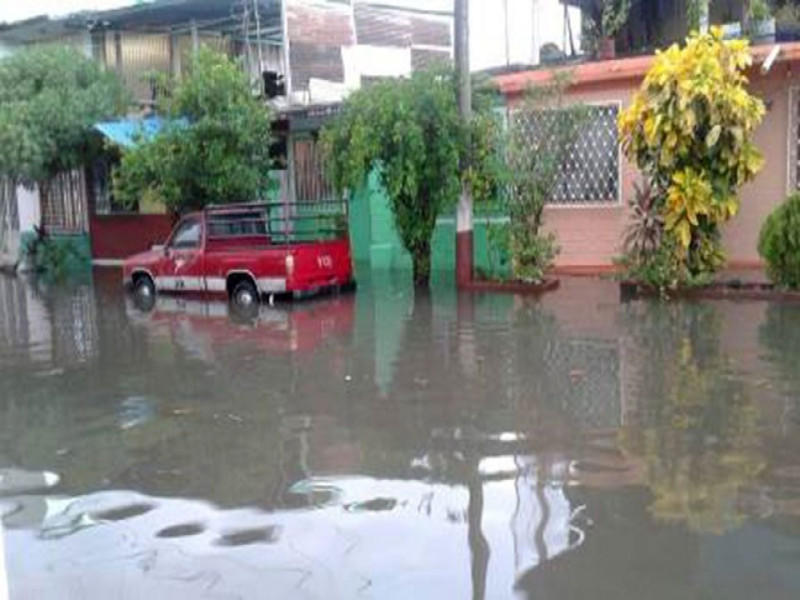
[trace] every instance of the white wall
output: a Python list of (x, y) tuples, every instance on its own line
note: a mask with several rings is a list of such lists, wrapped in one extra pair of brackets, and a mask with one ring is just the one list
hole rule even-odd
[(17, 189), (17, 196), (20, 232), (33, 232), (35, 226), (39, 226), (41, 222), (41, 208), (40, 197), (38, 187), (28, 189), (20, 185)]
[(353, 89), (360, 87), (362, 76), (369, 77), (403, 77), (411, 75), (412, 67), (411, 48), (382, 47), (365, 45), (342, 47), (342, 55), (345, 73), (345, 82), (348, 88)]
[[(471, 63), (473, 71), (502, 66), (507, 63), (506, 51), (505, 2), (508, 7), (508, 30), (509, 52), (508, 63), (513, 64), (538, 64), (538, 49), (546, 43), (553, 43), (563, 50), (565, 25), (563, 5), (557, 0), (470, 0), (470, 41)], [(576, 50), (580, 50), (580, 33), (581, 21), (579, 9), (570, 8), (569, 12), (573, 33), (573, 40)]]

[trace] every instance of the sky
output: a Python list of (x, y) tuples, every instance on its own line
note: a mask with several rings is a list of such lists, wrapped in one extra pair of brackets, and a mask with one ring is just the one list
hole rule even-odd
[[(506, 64), (506, 51), (503, 0), (470, 0), (471, 24), (471, 61), (473, 69), (481, 69)], [(135, 0), (0, 0), (0, 22), (9, 22), (45, 14), (56, 16), (84, 10), (113, 8), (132, 4)], [(534, 0), (508, 0), (508, 10), (510, 63), (529, 63), (532, 55), (533, 5)], [(552, 42), (561, 46), (564, 33), (563, 9), (558, 0), (538, 0), (540, 7), (539, 32), (543, 43)], [(393, 3), (401, 5), (447, 9), (452, 8), (452, 0), (388, 0)], [(577, 32), (580, 28), (578, 15), (573, 12), (572, 21), (573, 30)]]

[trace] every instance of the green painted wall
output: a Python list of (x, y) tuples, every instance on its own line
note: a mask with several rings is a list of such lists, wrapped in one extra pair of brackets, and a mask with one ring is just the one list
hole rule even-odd
[[(370, 266), (374, 269), (392, 269), (411, 270), (411, 257), (404, 248), (396, 230), (388, 198), (379, 183), (377, 176), (373, 172), (364, 188), (355, 193), (351, 199), (349, 225), (354, 259), (359, 263)], [(432, 244), (432, 267), (434, 271), (455, 271), (455, 251), (456, 225), (455, 214), (439, 217)], [(507, 268), (490, 259), (488, 236), (489, 226), (498, 226), (503, 221), (486, 217), (475, 217), (473, 239), (475, 268), (485, 272), (505, 273)]]
[[(89, 234), (65, 235), (53, 234), (50, 238), (52, 242), (59, 248), (59, 253), (61, 257), (61, 274), (77, 274), (83, 272), (89, 272), (91, 267), (91, 246)], [(35, 233), (31, 232), (23, 232), (21, 235), (21, 246), (23, 254), (30, 243), (34, 241), (36, 237)]]

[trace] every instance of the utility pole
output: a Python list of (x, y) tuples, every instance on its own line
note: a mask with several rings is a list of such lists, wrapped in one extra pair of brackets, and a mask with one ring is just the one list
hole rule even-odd
[(508, 0), (504, 0), (504, 29), (505, 49), (506, 67), (510, 66), (511, 62), (510, 39), (509, 17), (509, 13)]
[[(463, 123), (469, 123), (472, 119), (472, 100), (471, 77), (469, 59), (469, 0), (456, 0), (455, 7), (455, 55), (458, 81), (459, 107)], [(462, 176), (462, 190), (457, 209), (456, 264), (456, 277), (458, 286), (462, 286), (471, 283), (473, 276), (473, 200), (471, 187)], [(469, 156), (461, 164), (462, 173), (469, 168)]]
[(709, 12), (710, 0), (700, 0), (699, 9), (700, 7), (700, 12), (699, 25), (700, 33), (704, 34), (708, 33), (709, 29)]

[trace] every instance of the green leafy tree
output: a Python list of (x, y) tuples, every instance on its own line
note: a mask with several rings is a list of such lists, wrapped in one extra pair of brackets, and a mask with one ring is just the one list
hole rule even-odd
[(236, 63), (223, 54), (202, 47), (193, 59), (188, 75), (177, 81), (162, 81), (162, 99), (158, 111), (168, 119), (167, 125), (158, 135), (125, 153), (115, 179), (116, 191), (121, 202), (133, 208), (144, 196), (163, 202), (167, 208), (176, 212), (199, 209), (211, 203), (236, 203), (253, 201), (264, 198), (271, 185), (270, 173), (273, 163), (270, 153), (272, 114), (254, 94), (246, 76)]
[(389, 199), (399, 237), (412, 258), (415, 284), (424, 286), (429, 283), (431, 268), (431, 241), (438, 216), (455, 205), (461, 189), (461, 159), (470, 159), (464, 177), (469, 180), (477, 199), (493, 192), (494, 171), (497, 165), (496, 153), (492, 151), (496, 120), (489, 116), (488, 105), (479, 94), (476, 104), (476, 117), (472, 124), (465, 125), (459, 115), (454, 72), (440, 69), (414, 73), (410, 78), (383, 81), (358, 91), (348, 98), (339, 117), (322, 134), (329, 161), (329, 173), (336, 188), (342, 193), (362, 187), (370, 172), (375, 168)]
[(99, 144), (91, 133), (91, 126), (98, 121), (124, 113), (127, 98), (122, 85), (113, 73), (102, 70), (97, 63), (71, 47), (43, 46), (24, 50), (0, 61), (0, 175), (15, 181), (29, 184), (46, 179), (60, 171), (72, 169), (82, 165), (99, 149)]

